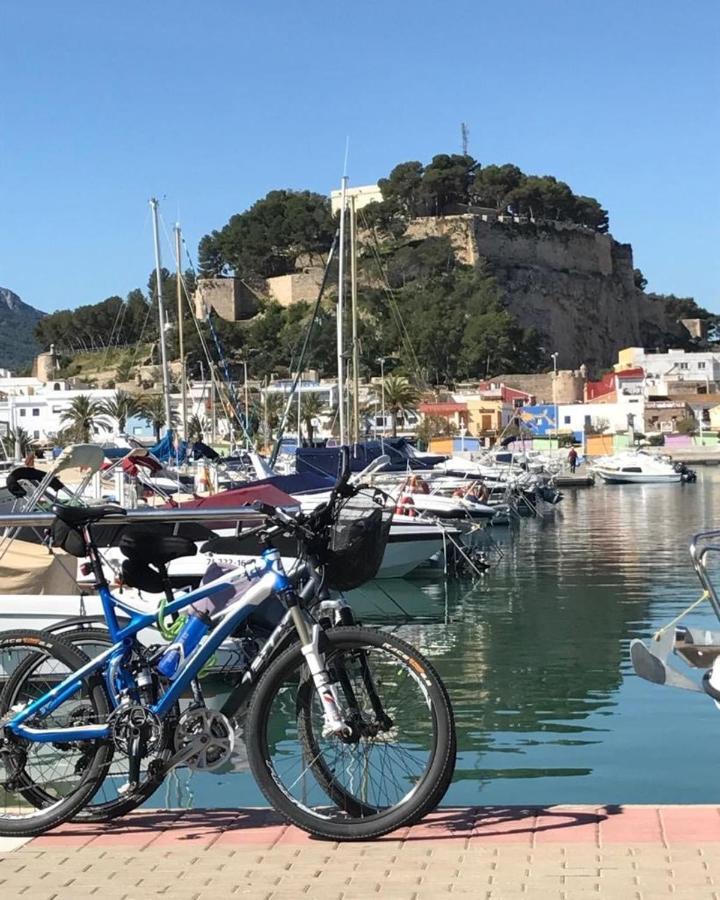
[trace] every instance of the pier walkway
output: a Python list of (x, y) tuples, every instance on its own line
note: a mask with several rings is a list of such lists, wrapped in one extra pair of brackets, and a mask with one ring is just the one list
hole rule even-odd
[(198, 900), (248, 897), (260, 900), (363, 900), (380, 897), (396, 900), (436, 900), (443, 897), (471, 897), (485, 900), (613, 898), (619, 900), (663, 899), (720, 900), (720, 808), (711, 806), (522, 807), (441, 809), (420, 824), (371, 843), (339, 844), (314, 840), (263, 810), (191, 811), (153, 811), (136, 813), (110, 826), (68, 825), (33, 840), (0, 838), (0, 897), (30, 900), (60, 900), (93, 897), (103, 900), (145, 900), (150, 897)]

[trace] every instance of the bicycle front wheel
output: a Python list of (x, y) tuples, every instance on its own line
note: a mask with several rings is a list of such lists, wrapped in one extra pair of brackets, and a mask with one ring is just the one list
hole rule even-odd
[(335, 840), (361, 840), (376, 837), (416, 821), (438, 804), (453, 772), (455, 756), (454, 720), (447, 693), (430, 663), (410, 645), (390, 634), (358, 627), (332, 629), (324, 634), (326, 667), (340, 703), (348, 732), (342, 736), (326, 732), (321, 704), (299, 644), (293, 645), (273, 662), (261, 679), (252, 698), (246, 728), (248, 757), (255, 779), (270, 803), (299, 827), (315, 835)]

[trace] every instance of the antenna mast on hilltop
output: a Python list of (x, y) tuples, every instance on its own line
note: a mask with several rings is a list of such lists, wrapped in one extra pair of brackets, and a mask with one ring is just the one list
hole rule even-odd
[(462, 121), (461, 126), (462, 152), (464, 156), (468, 156), (469, 140), (469, 129), (466, 123)]

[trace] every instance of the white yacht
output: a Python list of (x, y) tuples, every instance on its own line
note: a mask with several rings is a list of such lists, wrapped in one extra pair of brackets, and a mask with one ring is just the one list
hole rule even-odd
[(633, 452), (629, 451), (612, 456), (600, 458), (594, 463), (593, 470), (607, 483), (680, 483), (683, 479), (683, 472), (672, 463), (661, 458), (642, 451)]

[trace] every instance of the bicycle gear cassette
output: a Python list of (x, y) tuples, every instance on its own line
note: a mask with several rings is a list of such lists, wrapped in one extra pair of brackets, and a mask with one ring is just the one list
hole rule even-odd
[(185, 759), (185, 765), (194, 770), (213, 770), (220, 767), (229, 760), (233, 752), (235, 741), (234, 729), (227, 717), (220, 712), (201, 707), (188, 710), (182, 714), (175, 731), (175, 749), (176, 753), (195, 745), (199, 750)]
[(158, 716), (146, 707), (136, 704), (117, 708), (112, 714), (109, 721), (115, 746), (121, 753), (129, 755), (132, 740), (140, 731), (144, 729), (145, 749), (145, 756), (153, 753), (161, 745), (163, 734), (163, 726)]

